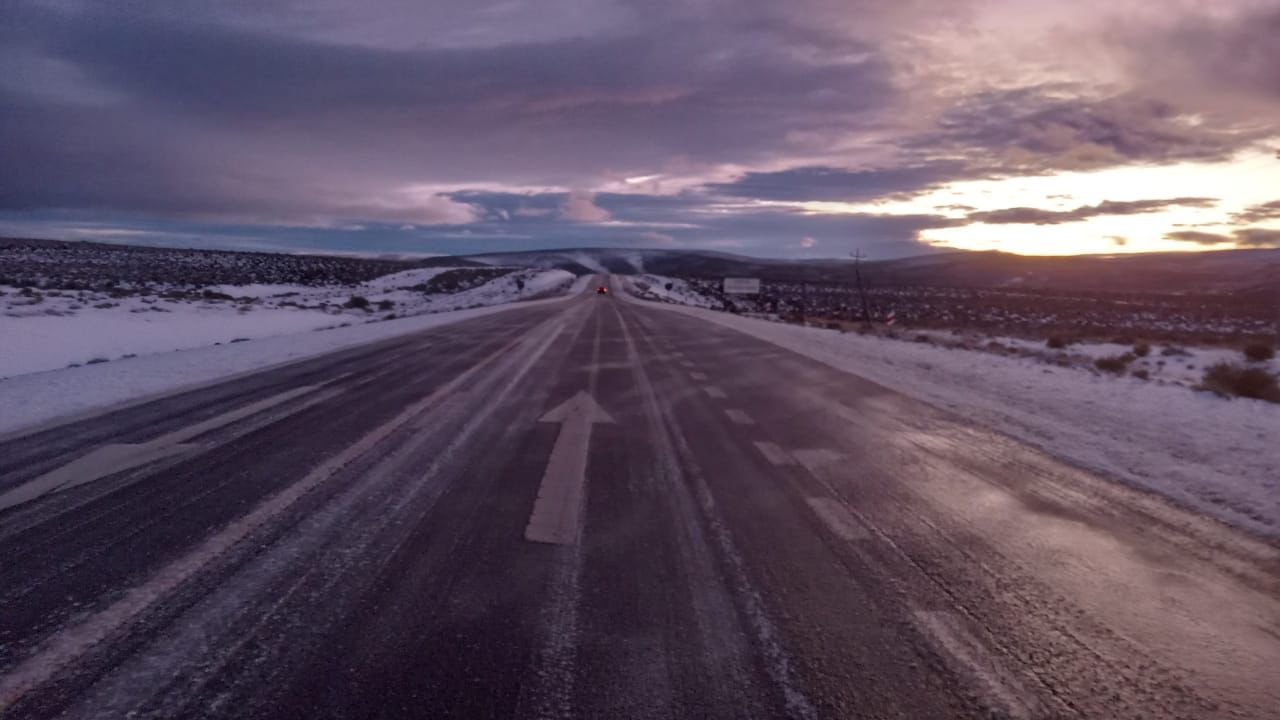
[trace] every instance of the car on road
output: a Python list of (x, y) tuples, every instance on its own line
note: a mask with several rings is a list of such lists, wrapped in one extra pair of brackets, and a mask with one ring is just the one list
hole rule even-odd
[(608, 295), (609, 291), (607, 286), (602, 285), (597, 287), (596, 294), (601, 295)]

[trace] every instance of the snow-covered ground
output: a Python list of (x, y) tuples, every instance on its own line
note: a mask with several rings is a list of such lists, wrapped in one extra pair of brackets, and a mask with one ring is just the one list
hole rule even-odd
[(710, 308), (718, 307), (722, 304), (715, 299), (699, 293), (684, 279), (647, 274), (634, 277), (626, 278), (627, 287), (629, 291), (643, 298), (698, 307)]
[[(204, 288), (208, 292), (172, 291), (163, 287), (147, 288), (149, 294), (134, 294), (135, 288), (120, 288), (114, 293), (85, 290), (22, 291), (11, 287), (0, 288), (0, 378), (163, 352), (244, 341), (404, 317), (501, 304), (559, 292), (573, 282), (572, 274), (558, 270), (516, 270), (460, 292), (425, 292), (426, 283), (453, 268), (422, 268), (400, 272), (353, 285), (312, 286), (279, 284), (226, 285)], [(364, 298), (368, 305), (351, 306), (352, 297)]]
[[(332, 327), (321, 332), (302, 332), (265, 338), (249, 342), (199, 347), (140, 356), (104, 363), (22, 375), (0, 380), (0, 434), (10, 433), (44, 423), (109, 406), (222, 380), (232, 376), (363, 344), (508, 310), (517, 306), (507, 303), (366, 323)], [(546, 275), (530, 284), (545, 293), (549, 287), (559, 291), (553, 296), (522, 303), (518, 306), (558, 302), (584, 291), (592, 276), (573, 278), (572, 274)]]
[[(1037, 354), (1045, 345), (1022, 340), (1033, 353), (980, 351), (916, 341), (916, 332), (904, 332), (896, 339), (787, 324), (674, 304), (662, 304), (670, 310), (700, 317), (776, 344), (936, 406), (962, 413), (964, 417), (1037, 447), (1054, 456), (1160, 494), (1225, 521), (1271, 537), (1280, 537), (1280, 405), (1256, 400), (1228, 399), (1185, 386), (1197, 382), (1204, 366), (1222, 358), (1239, 361), (1240, 353), (1221, 349), (1191, 349), (1188, 355), (1163, 356), (1157, 346), (1144, 361), (1153, 369), (1152, 380), (1097, 372), (1087, 363), (1053, 364)], [(1123, 353), (1131, 346), (1068, 346), (1062, 352), (1094, 357)], [(1168, 374), (1160, 383), (1154, 370)]]

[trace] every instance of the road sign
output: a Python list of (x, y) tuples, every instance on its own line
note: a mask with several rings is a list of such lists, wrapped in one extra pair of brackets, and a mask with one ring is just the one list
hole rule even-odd
[(751, 294), (760, 294), (760, 280), (757, 278), (724, 278), (723, 284), (724, 294), (752, 295)]

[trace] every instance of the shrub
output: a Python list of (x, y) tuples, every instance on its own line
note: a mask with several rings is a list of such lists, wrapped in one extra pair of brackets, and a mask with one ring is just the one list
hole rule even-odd
[(1122, 355), (1099, 358), (1095, 360), (1095, 367), (1102, 371), (1117, 374), (1122, 374), (1127, 368), (1133, 357), (1126, 353)]
[(1068, 343), (1065, 339), (1059, 336), (1051, 336), (1046, 343), (1046, 347), (1053, 349), (1061, 349), (1066, 347)]
[(383, 311), (387, 311), (391, 310), (394, 306), (394, 301), (388, 299), (384, 299), (378, 302), (378, 308)]
[(1243, 348), (1243, 354), (1249, 361), (1256, 362), (1264, 362), (1273, 359), (1276, 353), (1274, 347), (1265, 343), (1260, 342), (1250, 344)]
[(1228, 363), (1220, 363), (1207, 368), (1201, 385), (1206, 389), (1228, 396), (1237, 396), (1271, 401), (1280, 403), (1280, 387), (1275, 376), (1261, 368), (1251, 367), (1242, 367)]
[(362, 296), (354, 295), (345, 303), (344, 307), (349, 308), (368, 309), (370, 305), (369, 300)]
[(1135, 377), (1142, 380), (1149, 380), (1150, 376), (1149, 371), (1145, 369), (1137, 369), (1133, 370), (1131, 374)]
[(109, 358), (100, 357), (96, 357), (86, 361), (86, 365), (100, 364), (109, 362)]
[(1138, 342), (1133, 345), (1132, 352), (1136, 357), (1145, 357), (1149, 355), (1151, 349), (1149, 344), (1142, 342)]

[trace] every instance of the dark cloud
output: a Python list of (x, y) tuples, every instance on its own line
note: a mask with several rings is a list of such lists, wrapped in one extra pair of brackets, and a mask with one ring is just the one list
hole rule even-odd
[(1233, 238), (1229, 235), (1199, 231), (1175, 231), (1164, 234), (1166, 239), (1203, 245), (1213, 245), (1224, 244), (1233, 242)]
[(1128, 215), (1155, 212), (1177, 206), (1190, 207), (1212, 207), (1218, 201), (1212, 198), (1183, 197), (1179, 198), (1130, 201), (1106, 201), (1093, 205), (1084, 205), (1070, 210), (1060, 211), (1021, 207), (969, 213), (968, 221), (994, 224), (1026, 224), (1047, 225), (1081, 221), (1092, 217), (1114, 215)]
[(1239, 244), (1250, 247), (1280, 247), (1280, 230), (1264, 228), (1245, 228), (1233, 232), (1234, 239)]
[[(1280, 41), (1280, 6), (1268, 3), (1248, 6), (1241, 12), (1195, 14), (1156, 29), (1128, 28), (1117, 30), (1118, 40), (1130, 49), (1133, 64), (1144, 76), (1165, 84), (1171, 89), (1220, 100), (1226, 92), (1280, 100)], [(1159, 62), (1149, 62), (1153, 58), (1159, 58)]]
[(1233, 231), (1229, 234), (1212, 233), (1199, 231), (1178, 231), (1165, 234), (1166, 239), (1192, 243), (1206, 246), (1228, 244), (1235, 244), (1247, 247), (1280, 247), (1280, 230), (1260, 228), (1246, 228)]
[(954, 162), (938, 162), (926, 165), (860, 170), (848, 170), (830, 167), (804, 167), (774, 172), (749, 172), (733, 182), (706, 185), (706, 190), (728, 196), (772, 200), (801, 201), (833, 201), (860, 202), (897, 194), (921, 192), (949, 180), (975, 175), (962, 164)]
[[(0, 117), (12, 170), (0, 183), (0, 208), (130, 207), (147, 213), (268, 215), (275, 206), (284, 221), (308, 214), (351, 217), (334, 199), (356, 197), (356, 208), (369, 212), (376, 199), (412, 183), (465, 184), (498, 178), (507, 183), (576, 185), (597, 180), (603, 169), (651, 168), (673, 157), (687, 163), (745, 162), (778, 153), (792, 135), (843, 125), (893, 104), (891, 69), (872, 47), (847, 40), (818, 59), (798, 52), (816, 42), (811, 33), (793, 39), (782, 26), (768, 31), (705, 23), (664, 27), (662, 33), (641, 31), (494, 46), (396, 49), (332, 43), (237, 25), (195, 22), (101, 8), (63, 13), (15, 2), (14, 21), (2, 38), (26, 66), (61, 68), (37, 85), (6, 86)], [(96, 91), (104, 101), (85, 104), (82, 91), (56, 91), (69, 78)]]
[(1088, 99), (1084, 88), (1053, 85), (985, 92), (966, 97), (943, 115), (937, 132), (925, 133), (906, 142), (917, 149), (936, 151), (942, 148), (979, 157), (995, 152), (1006, 171), (1101, 168), (1132, 162), (1163, 162), (1179, 160), (1221, 160), (1267, 134), (1259, 129), (1234, 131), (1188, 124), (1182, 120), (1188, 110), (1172, 103), (1131, 93), (1098, 100)]
[(1232, 222), (1243, 224), (1254, 223), (1272, 219), (1280, 219), (1280, 200), (1277, 200), (1252, 206), (1243, 211), (1232, 216)]

